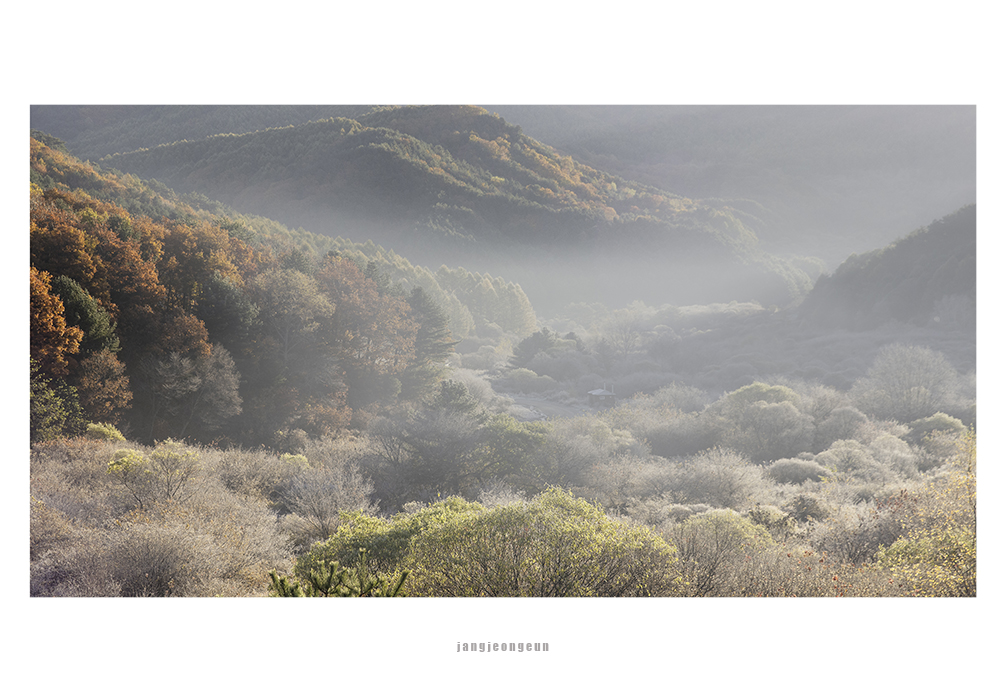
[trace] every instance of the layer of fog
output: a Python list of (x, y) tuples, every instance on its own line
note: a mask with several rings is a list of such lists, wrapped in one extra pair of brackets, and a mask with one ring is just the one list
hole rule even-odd
[(659, 106), (502, 105), (485, 107), (522, 126), (524, 132), (593, 167), (695, 199), (720, 199), (739, 208), (746, 198), (762, 206), (753, 210), (764, 222), (756, 231), (764, 249), (775, 253), (820, 257), (831, 269), (849, 255), (882, 246), (944, 214), (976, 200), (976, 111), (974, 106), (937, 105), (847, 106)]

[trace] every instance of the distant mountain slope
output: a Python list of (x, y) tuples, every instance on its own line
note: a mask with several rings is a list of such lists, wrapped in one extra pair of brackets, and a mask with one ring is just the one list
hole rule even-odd
[(493, 324), (503, 331), (523, 335), (534, 331), (536, 319), (529, 300), (518, 284), (490, 274), (450, 268), (442, 265), (435, 269), (414, 265), (411, 261), (370, 241), (362, 242), (317, 235), (301, 228), (293, 230), (273, 220), (240, 212), (198, 194), (181, 196), (159, 183), (146, 182), (131, 174), (119, 176), (104, 171), (71, 155), (60, 140), (35, 131), (31, 141), (31, 184), (41, 190), (56, 189), (67, 190), (120, 206), (132, 216), (148, 218), (153, 221), (182, 223), (190, 226), (217, 225), (231, 235), (278, 258), (295, 258), (306, 268), (328, 252), (352, 259), (363, 270), (373, 263), (386, 278), (407, 293), (420, 286), (449, 316), (453, 336), (462, 340), (476, 325)]
[[(733, 207), (753, 205), (753, 212), (766, 223), (756, 229), (765, 250), (822, 257), (832, 268), (852, 252), (883, 246), (902, 234), (976, 199), (976, 106), (969, 105), (676, 106), (672, 105), (483, 105), (519, 125), (532, 136), (593, 167), (698, 199), (723, 198)], [(756, 204), (732, 200), (751, 199)]]
[(800, 315), (810, 324), (857, 330), (868, 329), (893, 320), (912, 324), (972, 328), (975, 322), (976, 276), (976, 206), (969, 205), (880, 249), (850, 257), (830, 276), (821, 276), (799, 309)]
[(146, 148), (187, 139), (198, 139), (220, 134), (239, 134), (336, 117), (356, 117), (371, 110), (371, 106), (329, 105), (260, 105), (252, 106), (230, 105), (32, 105), (31, 110), (31, 127), (62, 139), (78, 158), (96, 161), (107, 155)]
[[(741, 222), (752, 227), (764, 252), (820, 257), (831, 269), (852, 252), (880, 247), (929, 220), (975, 200), (976, 110), (973, 105), (775, 105), (743, 106), (713, 105), (488, 105), (484, 108), (521, 127), (525, 134), (588, 166), (634, 181), (740, 213)], [(331, 118), (361, 119), (365, 124), (398, 127), (362, 120), (374, 107), (345, 105), (139, 105), (34, 105), (31, 110), (32, 127), (62, 138), (77, 156), (95, 161), (107, 155), (220, 134), (240, 134)]]
[(544, 256), (548, 263), (575, 265), (587, 254), (599, 253), (628, 301), (641, 296), (623, 290), (633, 280), (630, 264), (638, 259), (653, 276), (660, 293), (683, 303), (753, 297), (766, 303), (787, 303), (808, 289), (809, 277), (791, 264), (760, 253), (750, 218), (737, 208), (711, 205), (604, 173), (582, 164), (523, 134), (520, 128), (479, 107), (432, 106), (376, 109), (355, 119), (336, 118), (245, 134), (218, 136), (108, 156), (101, 165), (162, 181), (178, 191), (197, 191), (239, 209), (328, 235), (360, 240), (369, 238), (424, 263), (472, 264), (487, 260), (503, 265)]

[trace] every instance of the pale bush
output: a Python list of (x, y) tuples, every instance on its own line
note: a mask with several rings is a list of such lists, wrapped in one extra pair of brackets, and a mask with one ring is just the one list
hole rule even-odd
[(31, 495), (30, 504), (30, 560), (33, 562), (39, 559), (51, 549), (57, 547), (70, 539), (72, 535), (72, 528), (65, 516), (58, 511), (46, 506), (44, 502)]
[(752, 549), (747, 555), (735, 562), (735, 568), (729, 576), (730, 586), (720, 589), (718, 596), (759, 597), (882, 597), (899, 595), (900, 591), (893, 583), (892, 576), (872, 565), (855, 565), (836, 561), (821, 552), (783, 545)]
[(649, 454), (646, 446), (629, 431), (611, 426), (595, 415), (589, 414), (571, 419), (557, 420), (543, 446), (543, 454), (555, 482), (561, 485), (580, 485), (587, 482), (592, 468), (620, 456), (628, 455), (637, 458), (644, 458)]
[(366, 448), (365, 442), (353, 439), (335, 439), (330, 438), (310, 442), (302, 457), (310, 463), (310, 467), (302, 467), (278, 489), (277, 502), (292, 515), (283, 519), (282, 526), (292, 537), (297, 548), (303, 549), (313, 542), (330, 536), (336, 529), (341, 511), (351, 510), (374, 514), (376, 507), (372, 499), (374, 484), (362, 474), (360, 465)]
[(190, 494), (195, 478), (199, 471), (200, 452), (168, 439), (157, 446), (148, 456), (135, 449), (121, 449), (115, 452), (106, 469), (114, 483), (141, 509), (155, 502), (184, 501)]
[(866, 423), (868, 419), (866, 415), (852, 405), (833, 409), (825, 419), (817, 423), (813, 447), (818, 452), (824, 450), (836, 441), (853, 438), (859, 427)]
[(891, 419), (908, 422), (951, 408), (956, 402), (960, 389), (961, 381), (957, 372), (942, 353), (923, 347), (895, 344), (884, 347), (878, 354), (865, 376), (858, 380), (851, 389), (850, 396), (854, 404), (864, 412), (876, 419)]
[(484, 377), (482, 373), (464, 368), (459, 368), (451, 371), (449, 375), (449, 379), (464, 385), (470, 397), (481, 407), (485, 409), (504, 409), (513, 403), (510, 399), (496, 393), (488, 379)]
[(504, 506), (525, 500), (525, 493), (516, 491), (507, 483), (501, 479), (497, 478), (493, 478), (482, 487), (476, 500), (488, 508), (493, 508), (499, 506)]
[(177, 520), (132, 519), (120, 522), (107, 554), (110, 575), (118, 585), (122, 596), (156, 597), (197, 595), (209, 574), (207, 567), (196, 553), (196, 547), (204, 536)]
[(868, 446), (868, 450), (876, 460), (889, 468), (898, 476), (904, 479), (916, 479), (919, 475), (920, 454), (909, 446), (906, 442), (899, 438), (890, 434), (883, 434), (872, 441)]
[(832, 477), (833, 473), (830, 469), (814, 461), (800, 458), (784, 458), (776, 461), (765, 470), (768, 477), (778, 483), (799, 485), (807, 481), (819, 482), (825, 479)]
[(834, 507), (824, 500), (812, 494), (803, 493), (796, 496), (788, 503), (783, 508), (795, 519), (800, 522), (819, 521), (825, 519), (834, 512)]
[(674, 382), (669, 386), (661, 388), (654, 393), (652, 397), (654, 404), (671, 408), (688, 413), (697, 413), (704, 410), (709, 401), (708, 394), (702, 389)]
[(895, 480), (896, 476), (887, 464), (876, 459), (865, 446), (854, 440), (842, 440), (833, 443), (830, 448), (816, 455), (816, 462), (832, 471), (836, 478), (845, 478), (869, 482), (878, 482), (885, 483)]
[(793, 456), (810, 448), (813, 440), (814, 428), (812, 417), (799, 411), (791, 401), (772, 403), (759, 401), (746, 406), (740, 414), (727, 420), (731, 426), (723, 432), (721, 444), (745, 454), (755, 462), (760, 463)]
[(203, 592), (228, 596), (259, 595), (264, 591), (270, 569), (286, 569), (290, 564), (290, 549), (287, 537), (280, 530), (276, 514), (261, 500), (238, 495), (216, 483), (200, 488), (186, 505), (185, 509), (189, 514), (185, 524), (195, 527), (207, 537), (201, 538), (198, 553), (208, 571)]
[[(214, 470), (219, 452), (187, 448), (177, 444), (162, 444), (147, 455), (141, 447), (123, 449), (118, 444), (82, 439), (78, 447), (40, 449), (33, 457), (32, 496), (39, 501), (32, 509), (31, 594), (55, 596), (256, 595), (266, 593), (268, 570), (289, 567), (287, 539), (278, 530), (276, 517), (263, 499), (238, 495), (224, 488)], [(116, 486), (108, 468), (109, 461), (137, 476), (131, 483), (142, 502), (142, 508), (122, 483)], [(69, 473), (79, 485), (74, 487), (60, 476)], [(124, 495), (119, 506), (116, 492)], [(141, 480), (149, 491), (137, 487)]]
[(519, 368), (511, 371), (507, 376), (506, 383), (513, 392), (524, 394), (537, 394), (558, 389), (558, 382), (549, 376), (539, 376), (535, 372), (525, 368)]
[(271, 502), (276, 501), (279, 493), (289, 480), (303, 468), (302, 461), (285, 459), (262, 450), (229, 449), (224, 451), (217, 451), (207, 454), (206, 468), (211, 469), (228, 489), (246, 496), (255, 497)]
[(909, 431), (905, 437), (907, 441), (913, 444), (919, 444), (935, 432), (960, 437), (965, 433), (966, 427), (958, 418), (939, 412), (929, 417), (916, 420), (908, 424)]
[(106, 488), (109, 481), (107, 470), (108, 463), (114, 452), (122, 447), (121, 442), (108, 442), (82, 438), (74, 438), (35, 443), (31, 445), (31, 468), (33, 477), (36, 472), (46, 471), (53, 473), (72, 487), (92, 491)]
[(786, 538), (796, 530), (796, 525), (794, 520), (790, 515), (774, 505), (757, 505), (746, 512), (746, 517), (753, 523), (763, 526), (774, 538)]
[(879, 501), (841, 509), (839, 514), (816, 525), (811, 531), (810, 540), (817, 549), (828, 553), (838, 560), (852, 564), (873, 563), (880, 549), (890, 547), (904, 532), (904, 520), (908, 512), (913, 509), (915, 500), (912, 495), (902, 492)]
[(337, 528), (340, 512), (350, 510), (374, 513), (376, 508), (370, 499), (374, 489), (370, 481), (361, 475), (356, 464), (337, 464), (302, 470), (289, 481), (280, 494), (280, 501), (291, 514), (283, 520), (282, 527), (291, 534), (297, 549), (303, 549), (315, 541), (329, 537)]
[(773, 545), (773, 540), (767, 529), (741, 516), (731, 509), (719, 509), (690, 517), (670, 530), (668, 538), (676, 548), (683, 564), (686, 579), (690, 582), (692, 594), (699, 596), (715, 596), (722, 595), (733, 586), (733, 576), (739, 567), (739, 560), (755, 548)]
[[(627, 505), (627, 514), (628, 518), (646, 526), (657, 529), (673, 521), (682, 519), (693, 514), (690, 509), (673, 503), (668, 495), (655, 498), (630, 500)], [(686, 509), (686, 516), (675, 517), (676, 509)]]
[(70, 537), (42, 554), (38, 560), (30, 562), (30, 596), (69, 597), (112, 597), (121, 596), (121, 588), (112, 576), (107, 552), (110, 533), (106, 531), (87, 529), (74, 529)]
[(718, 508), (744, 508), (752, 503), (769, 497), (763, 469), (735, 451), (722, 448), (714, 448), (700, 453), (683, 461), (652, 459), (637, 476), (634, 491), (637, 496), (648, 497), (669, 495), (672, 501), (686, 505), (703, 504)]

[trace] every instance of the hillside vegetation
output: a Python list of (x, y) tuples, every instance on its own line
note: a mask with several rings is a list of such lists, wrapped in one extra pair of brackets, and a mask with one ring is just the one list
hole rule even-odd
[(911, 233), (886, 247), (850, 257), (830, 276), (821, 276), (801, 307), (801, 312), (813, 325), (860, 330), (873, 328), (890, 321), (927, 325), (959, 326), (974, 330), (975, 315), (976, 263), (976, 206), (970, 205)]
[[(354, 119), (336, 118), (238, 135), (221, 135), (106, 156), (101, 165), (161, 180), (180, 192), (197, 191), (239, 209), (332, 236), (367, 238), (417, 259), (457, 264), (499, 257), (506, 264), (533, 259), (566, 277), (580, 257), (597, 251), (625, 288), (639, 281), (628, 269), (637, 256), (648, 260), (663, 294), (683, 295), (693, 302), (754, 298), (765, 303), (785, 303), (802, 295), (810, 284), (807, 273), (789, 263), (760, 252), (751, 218), (735, 208), (701, 202), (604, 173), (584, 165), (523, 134), (520, 128), (477, 107), (403, 107), (378, 109)], [(710, 264), (716, 272), (708, 278), (702, 269)], [(573, 286), (586, 287), (585, 280), (574, 279)]]
[(54, 404), (32, 418), (33, 439), (61, 429), (79, 434), (82, 419), (124, 421), (138, 438), (189, 437), (268, 445), (296, 430), (317, 436), (346, 426), (402, 397), (418, 401), (434, 391), (452, 345), (476, 331), (515, 338), (536, 329), (534, 312), (521, 288), (500, 278), (444, 267), (433, 273), (374, 246), (329, 240), (322, 256), (292, 243), (309, 235), (296, 236), (265, 220), (223, 216), (182, 201), (165, 187), (127, 175), (106, 174), (41, 141), (32, 138), (31, 255), (33, 389), (75, 392), (80, 406), (63, 415)]

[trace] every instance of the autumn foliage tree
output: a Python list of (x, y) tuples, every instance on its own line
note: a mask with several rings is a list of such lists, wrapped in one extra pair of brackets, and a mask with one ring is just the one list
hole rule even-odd
[(80, 342), (83, 338), (83, 332), (77, 327), (67, 326), (64, 314), (65, 310), (62, 300), (52, 292), (51, 285), (52, 275), (31, 267), (30, 272), (30, 288), (31, 310), (30, 318), (31, 358), (37, 361), (42, 372), (54, 376), (68, 374), (70, 357), (78, 351)]
[(394, 400), (401, 390), (400, 377), (414, 357), (414, 346), (418, 325), (410, 316), (410, 309), (404, 298), (388, 293), (379, 293), (376, 281), (366, 276), (352, 260), (328, 254), (316, 274), (318, 287), (334, 306), (331, 339), (348, 385), (348, 402), (352, 408), (357, 409)]

